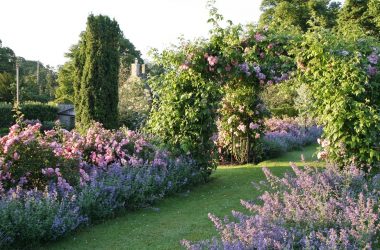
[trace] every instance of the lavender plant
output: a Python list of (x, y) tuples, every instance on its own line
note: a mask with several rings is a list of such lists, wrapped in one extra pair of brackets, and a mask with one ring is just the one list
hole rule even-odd
[(288, 174), (281, 178), (272, 175), (268, 168), (263, 169), (267, 179), (267, 183), (256, 186), (260, 188), (264, 187), (270, 190), (264, 192), (260, 197), (261, 203), (250, 201), (241, 201), (241, 204), (251, 212), (248, 214), (232, 211), (233, 220), (224, 219), (224, 221), (209, 213), (209, 218), (213, 221), (220, 235), (211, 240), (193, 243), (185, 240), (181, 243), (188, 249), (336, 249), (370, 249), (375, 246), (380, 227), (378, 201), (379, 203), (378, 180), (379, 176), (370, 179), (364, 173), (354, 166), (347, 167), (344, 171), (340, 171), (334, 166), (330, 166), (323, 170), (309, 167), (301, 169), (292, 164), (294, 175)]
[(311, 122), (304, 124), (297, 118), (286, 118), (280, 119), (276, 118), (273, 118), (266, 120), (265, 125), (268, 128), (263, 138), (263, 152), (264, 158), (272, 158), (277, 156), (285, 152), (300, 148), (317, 142), (317, 139), (321, 136), (322, 132), (322, 127), (317, 126), (315, 123)]

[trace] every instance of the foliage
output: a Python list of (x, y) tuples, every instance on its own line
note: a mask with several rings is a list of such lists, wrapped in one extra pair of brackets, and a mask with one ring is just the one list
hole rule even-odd
[(183, 241), (184, 245), (189, 249), (362, 249), (375, 247), (377, 237), (380, 227), (378, 204), (379, 200), (378, 185), (378, 176), (368, 180), (364, 173), (353, 166), (349, 167), (344, 171), (339, 171), (336, 167), (331, 166), (322, 171), (315, 168), (307, 167), (301, 169), (292, 164), (295, 175), (287, 174), (281, 178), (274, 176), (267, 168), (263, 169), (267, 179), (266, 184), (256, 184), (258, 188), (271, 189), (260, 196), (261, 203), (254, 201), (241, 201), (242, 205), (249, 210), (250, 214), (233, 211), (233, 220), (222, 220), (209, 213), (209, 218), (213, 221), (221, 236), (212, 240), (195, 243)]
[[(50, 104), (35, 102), (25, 102), (21, 103), (20, 107), (26, 119), (31, 120), (37, 120), (44, 123), (54, 121), (57, 119), (57, 115), (58, 109), (55, 104)], [(12, 104), (0, 102), (0, 112), (2, 116), (0, 120), (0, 127), (4, 128), (10, 126), (14, 124), (15, 120), (13, 116), (15, 112), (12, 112)]]
[(15, 80), (13, 76), (9, 73), (5, 72), (4, 73), (0, 73), (0, 101), (3, 102), (11, 102), (14, 100), (15, 84)]
[(148, 89), (147, 88), (145, 80), (136, 77), (128, 76), (127, 72), (127, 67), (122, 64), (120, 68), (119, 79), (119, 121), (121, 126), (126, 126), (130, 129), (134, 130), (142, 128), (146, 121), (148, 117), (151, 107), (151, 97)]
[(377, 0), (363, 0), (359, 1), (355, 0), (346, 0), (341, 11), (339, 13), (339, 29), (345, 33), (349, 33), (355, 31), (359, 33), (362, 33), (380, 38), (380, 27), (379, 16), (380, 12), (379, 3)]
[(75, 76), (74, 73), (74, 67), (73, 62), (71, 59), (58, 69), (58, 78), (57, 76), (58, 87), (55, 91), (55, 102), (60, 103), (74, 103), (74, 89), (73, 85)]
[(312, 102), (309, 108), (311, 112), (324, 127), (323, 138), (329, 141), (328, 154), (330, 159), (344, 165), (354, 162), (359, 165), (364, 164), (376, 164), (380, 159), (379, 143), (380, 119), (379, 113), (380, 103), (380, 77), (378, 64), (380, 49), (379, 45), (373, 40), (369, 38), (363, 38), (356, 40), (337, 36), (328, 31), (322, 31), (306, 34), (298, 55), (299, 68), (302, 81), (308, 84)]
[(141, 64), (143, 61), (141, 57), (141, 52), (135, 48), (135, 47), (127, 38), (126, 39), (122, 33), (120, 36), (120, 42), (119, 40), (120, 46), (119, 50), (120, 52), (120, 64), (125, 66), (125, 71), (126, 76), (130, 76), (130, 65), (135, 62), (136, 58)]
[(38, 120), (42, 122), (49, 121), (55, 121), (57, 118), (58, 109), (57, 105), (50, 103), (46, 103), (34, 102), (28, 101), (30, 102), (25, 102), (20, 105), (23, 115), (24, 113), (25, 119), (32, 120)]
[(10, 48), (6, 47), (2, 47), (2, 42), (0, 39), (0, 73), (8, 73), (12, 75), (14, 75), (15, 71), (16, 57), (14, 51)]
[[(215, 121), (217, 108), (220, 116), (218, 122), (219, 130), (224, 130), (224, 137), (228, 137), (228, 148), (240, 162), (247, 162), (255, 159), (254, 151), (260, 150), (260, 146), (257, 142), (262, 130), (259, 125), (261, 120), (266, 114), (266, 110), (259, 97), (264, 84), (278, 82), (289, 77), (288, 73), (294, 69), (295, 65), (292, 58), (287, 54), (286, 48), (291, 46), (287, 41), (290, 35), (249, 26), (235, 25), (231, 22), (224, 28), (220, 27), (221, 17), (211, 5), (209, 22), (214, 25), (210, 32), (211, 36), (208, 40), (184, 41), (177, 47), (163, 51), (161, 54), (156, 53), (156, 63), (162, 67), (166, 73), (150, 78), (150, 84), (156, 97), (151, 116), (148, 124), (152, 132), (162, 137), (164, 141), (183, 149), (205, 162), (205, 166), (210, 163), (211, 158), (214, 154), (211, 139), (216, 131)], [(252, 126), (256, 129), (247, 129)]]
[(82, 34), (78, 49), (74, 55), (75, 79), (74, 89), (75, 93), (76, 124), (83, 130), (87, 129), (92, 121), (98, 121), (103, 123), (106, 128), (116, 128), (118, 124), (118, 114), (117, 110), (118, 100), (118, 84), (119, 62), (119, 44), (120, 30), (116, 21), (101, 15), (97, 16), (91, 15), (88, 17), (86, 31)]
[[(197, 161), (200, 167), (205, 170), (212, 165), (212, 148), (213, 143), (211, 139), (214, 131), (215, 112), (219, 93), (218, 88), (214, 85), (210, 84), (203, 79), (200, 74), (191, 70), (187, 71), (182, 71), (172, 70), (159, 77), (158, 81), (166, 84), (159, 89), (155, 89), (159, 99), (156, 99), (153, 105), (157, 105), (152, 112), (148, 124), (152, 133), (159, 136), (164, 142), (179, 147), (179, 152), (184, 152), (192, 155)], [(167, 50), (161, 59), (163, 63), (168, 63), (172, 59), (176, 52), (169, 52)]]
[(0, 123), (0, 128), (7, 128), (12, 125), (13, 121), (12, 104), (3, 102), (0, 102), (0, 112), (1, 116)]
[(293, 79), (292, 80), (286, 81), (279, 84), (267, 85), (264, 90), (262, 94), (262, 98), (264, 103), (272, 115), (278, 117), (288, 116), (289, 117), (294, 117), (298, 115), (298, 111), (295, 108), (295, 100), (297, 97), (297, 92), (295, 89), (296, 84)]
[(309, 0), (305, 1), (297, 0), (263, 0), (261, 4), (261, 9), (263, 12), (260, 17), (260, 25), (262, 26), (267, 25), (276, 27), (293, 27), (304, 32), (310, 28), (310, 22), (313, 22), (323, 27), (330, 28), (335, 27), (340, 4), (337, 2), (329, 0)]
[[(20, 74), (20, 97), (21, 101), (29, 101), (48, 102), (54, 99), (54, 91), (57, 85), (56, 80), (56, 73), (54, 68), (48, 65), (43, 65), (42, 63), (35, 61), (27, 60), (21, 57), (17, 57), (20, 65), (19, 76)], [(37, 67), (39, 67), (39, 73), (38, 84), (37, 82)]]

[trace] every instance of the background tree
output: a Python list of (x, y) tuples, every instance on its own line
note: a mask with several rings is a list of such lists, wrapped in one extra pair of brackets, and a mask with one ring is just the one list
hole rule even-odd
[(85, 129), (93, 120), (101, 122), (107, 128), (116, 128), (118, 124), (118, 87), (120, 30), (119, 26), (115, 20), (111, 20), (109, 17), (101, 15), (96, 16), (90, 15), (87, 20), (87, 25), (86, 30), (82, 35), (79, 44), (79, 50), (74, 54), (75, 60), (74, 60), (76, 79), (74, 86), (75, 98), (76, 120), (80, 128)]
[(374, 36), (380, 38), (380, 4), (378, 0), (360, 0), (362, 1), (354, 0), (346, 0), (342, 9), (339, 14), (339, 19), (338, 21), (340, 30), (345, 30), (348, 32), (352, 32), (352, 30), (360, 30), (367, 35)]
[(135, 48), (135, 47), (121, 32), (120, 37), (120, 50), (119, 48), (120, 54), (120, 61), (121, 65), (125, 65), (125, 69), (123, 72), (119, 72), (129, 76), (130, 74), (130, 65), (135, 62), (135, 59), (138, 59), (139, 63), (143, 63), (143, 61), (141, 57), (141, 52)]
[(74, 64), (72, 60), (67, 62), (63, 65), (59, 67), (58, 71), (57, 78), (58, 87), (55, 92), (56, 102), (61, 103), (74, 103), (74, 90), (73, 85), (75, 76), (74, 73)]
[(0, 73), (0, 102), (12, 102), (14, 98), (14, 95), (13, 91), (15, 84), (15, 80), (14, 76), (9, 73), (5, 72), (4, 73)]
[(261, 4), (261, 9), (263, 12), (260, 18), (260, 25), (278, 26), (283, 27), (293, 26), (305, 32), (310, 28), (309, 20), (323, 27), (330, 28), (335, 26), (340, 4), (336, 2), (329, 0), (263, 0)]
[(2, 47), (2, 43), (0, 39), (0, 101), (10, 102), (13, 100), (13, 96), (12, 89), (14, 85), (15, 81), (15, 66), (16, 58), (15, 54), (12, 49), (11, 49), (7, 47)]

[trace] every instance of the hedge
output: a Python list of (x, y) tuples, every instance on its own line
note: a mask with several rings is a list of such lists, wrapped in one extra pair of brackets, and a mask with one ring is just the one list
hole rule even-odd
[[(53, 104), (36, 102), (26, 102), (21, 104), (21, 110), (25, 117), (25, 119), (32, 120), (38, 120), (42, 122), (55, 121), (57, 118), (58, 109), (57, 105)], [(12, 106), (10, 103), (0, 103), (0, 112), (1, 116), (0, 123), (0, 128), (10, 127), (14, 121)]]

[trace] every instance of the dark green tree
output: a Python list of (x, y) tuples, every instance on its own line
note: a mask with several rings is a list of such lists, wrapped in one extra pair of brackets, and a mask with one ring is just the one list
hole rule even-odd
[(15, 80), (15, 66), (16, 58), (15, 54), (12, 49), (11, 49), (7, 47), (2, 47), (2, 43), (0, 39), (0, 101), (11, 102), (13, 99), (13, 95), (12, 91), (14, 86)]
[(261, 9), (263, 12), (260, 18), (260, 25), (262, 26), (266, 25), (280, 27), (294, 26), (302, 31), (307, 31), (310, 27), (309, 21), (312, 21), (316, 24), (323, 27), (330, 28), (335, 27), (338, 12), (340, 7), (339, 3), (328, 0), (263, 0), (261, 4)]
[(342, 9), (339, 14), (339, 20), (338, 18), (339, 28), (341, 31), (345, 31), (349, 33), (353, 32), (353, 30), (358, 31), (370, 36), (380, 37), (380, 4), (379, 0), (346, 0)]
[(15, 85), (15, 80), (14, 76), (9, 73), (5, 72), (1, 73), (0, 74), (0, 102), (12, 102), (14, 97), (14, 93), (13, 92)]
[(85, 129), (93, 121), (101, 122), (107, 128), (116, 128), (118, 124), (118, 92), (119, 50), (120, 36), (121, 32), (119, 26), (115, 20), (111, 20), (109, 17), (101, 15), (95, 16), (91, 14), (88, 18), (86, 30), (82, 35), (77, 49), (73, 54), (74, 58), (75, 76), (74, 91), (76, 115), (76, 121), (80, 129)]

